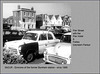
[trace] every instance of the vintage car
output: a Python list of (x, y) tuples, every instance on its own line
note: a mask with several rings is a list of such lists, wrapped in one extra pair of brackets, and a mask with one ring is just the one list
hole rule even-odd
[(24, 36), (23, 36), (21, 40), (10, 41), (5, 43), (4, 47), (4, 51), (9, 51), (9, 53), (11, 53), (15, 55), (20, 55), (24, 57), (24, 59), (25, 59), (29, 62), (33, 61), (36, 57), (36, 55), (41, 54), (43, 54), (45, 48), (53, 46), (59, 42), (60, 42), (60, 40), (55, 38), (55, 37), (52, 32), (47, 31), (43, 30), (30, 30), (32, 31), (27, 31)]
[(15, 30), (3, 29), (3, 45), (4, 47), (4, 43), (8, 41), (18, 40), (22, 39), (23, 35), (24, 35), (25, 31), (19, 31)]
[(44, 52), (44, 58), (43, 59), (45, 62), (46, 63), (61, 64), (70, 64), (71, 62), (71, 33), (64, 33), (66, 34), (62, 35), (61, 40), (61, 42), (54, 46), (46, 48)]

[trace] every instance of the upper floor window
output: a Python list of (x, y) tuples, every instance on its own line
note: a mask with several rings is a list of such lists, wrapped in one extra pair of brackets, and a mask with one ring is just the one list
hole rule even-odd
[(18, 14), (19, 17), (20, 15), (20, 11), (19, 10), (17, 14)]
[(23, 22), (25, 22), (25, 19), (23, 17)]
[(29, 11), (28, 13), (28, 17), (30, 15)]
[(33, 19), (28, 19), (28, 22), (31, 22), (32, 20)]
[(33, 13), (32, 12), (32, 16), (35, 17), (35, 14)]
[(33, 17), (33, 12), (32, 15)]
[(25, 11), (24, 14), (25, 15), (26, 15)]

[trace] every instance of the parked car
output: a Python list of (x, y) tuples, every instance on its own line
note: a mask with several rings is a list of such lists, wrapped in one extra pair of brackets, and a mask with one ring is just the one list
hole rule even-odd
[(10, 41), (22, 39), (23, 36), (25, 32), (23, 31), (11, 30), (4, 29), (3, 32), (3, 45), (4, 47), (4, 43), (8, 41)]
[(59, 28), (54, 28), (56, 29), (49, 30), (55, 34), (61, 34), (62, 32), (63, 31)]
[(47, 31), (43, 30), (34, 30), (30, 31), (27, 31), (21, 40), (10, 41), (5, 43), (4, 48), (4, 52), (6, 50), (10, 51), (8, 52), (11, 53), (15, 55), (20, 55), (24, 57), (24, 59), (25, 59), (29, 62), (33, 61), (36, 57), (38, 54), (43, 54), (45, 48), (50, 47), (56, 45), (59, 41), (60, 43), (60, 40), (55, 38), (55, 37), (52, 32)]
[(43, 59), (45, 62), (46, 63), (61, 64), (70, 64), (71, 62), (71, 33), (64, 33), (66, 34), (62, 35), (61, 40), (61, 42), (54, 46), (46, 48), (44, 52), (44, 58)]

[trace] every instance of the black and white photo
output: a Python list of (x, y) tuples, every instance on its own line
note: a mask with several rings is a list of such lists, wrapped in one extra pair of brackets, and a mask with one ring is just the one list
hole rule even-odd
[[(62, 3), (57, 3), (59, 4), (53, 3), (3, 3), (3, 64), (48, 64), (46, 63), (55, 64), (70, 64), (71, 62), (71, 11), (70, 6), (67, 5)], [(68, 7), (65, 9), (64, 5)]]

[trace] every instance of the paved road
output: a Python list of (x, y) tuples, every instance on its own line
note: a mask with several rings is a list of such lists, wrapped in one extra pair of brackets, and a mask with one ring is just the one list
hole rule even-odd
[(39, 55), (34, 61), (29, 63), (30, 64), (45, 64), (45, 62), (43, 60), (43, 55)]

